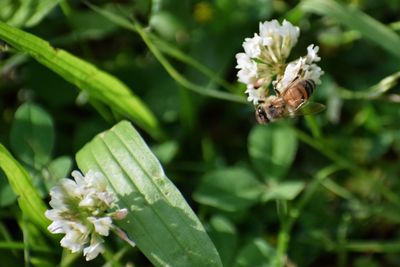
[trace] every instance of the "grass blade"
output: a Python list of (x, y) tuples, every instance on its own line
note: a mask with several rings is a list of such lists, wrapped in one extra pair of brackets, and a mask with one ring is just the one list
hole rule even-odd
[(119, 198), (119, 206), (129, 208), (128, 216), (120, 225), (134, 240), (139, 248), (155, 266), (222, 266), (217, 252), (214, 246), (197, 217), (190, 208), (181, 194), (165, 175), (161, 165), (135, 130), (127, 121), (118, 124), (107, 132), (100, 134), (77, 153), (77, 162), (82, 171), (87, 172), (89, 169), (102, 172)]
[(2, 0), (0, 4), (0, 19), (8, 23), (13, 26), (18, 27), (30, 27), (34, 26), (40, 22), (61, 0), (26, 0), (22, 1), (8, 0)]
[(39, 196), (36, 190), (32, 184), (28, 173), (12, 156), (3, 145), (0, 144), (0, 168), (4, 171), (13, 190), (18, 196), (18, 202), (21, 209), (28, 219), (30, 220), (42, 229), (47, 233), (49, 233), (46, 229), (49, 223), (48, 219), (43, 215), (46, 210), (46, 206)]
[(42, 39), (33, 35), (0, 22), (0, 37), (14, 47), (19, 50), (27, 53), (39, 62), (58, 74), (65, 79), (87, 93), (92, 98), (96, 99), (117, 111), (124, 116), (132, 120), (151, 135), (156, 138), (160, 138), (162, 133), (157, 120), (148, 108), (138, 97), (133, 94), (125, 84), (113, 76), (96, 68), (95, 66), (61, 49), (52, 48), (49, 43)]
[(366, 14), (358, 10), (358, 9), (343, 5), (333, 0), (306, 0), (301, 3), (301, 8), (307, 12), (315, 13), (321, 15), (333, 18), (338, 22), (348, 27), (361, 33), (361, 35), (385, 49), (393, 55), (400, 59), (400, 36), (398, 35), (388, 27)]

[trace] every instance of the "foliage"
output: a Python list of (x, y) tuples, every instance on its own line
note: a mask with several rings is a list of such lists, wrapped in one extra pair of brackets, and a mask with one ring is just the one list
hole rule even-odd
[[(0, 256), (5, 266), (97, 266), (104, 263), (114, 266), (168, 266), (399, 266), (400, 234), (398, 229), (400, 204), (399, 161), (400, 154), (399, 113), (400, 2), (391, 0), (377, 1), (302, 0), (297, 3), (276, 0), (206, 1), (183, 0), (131, 1), (30, 0), (26, 1), (5, 0), (0, 3), (0, 203)], [(326, 104), (326, 111), (313, 116), (285, 119), (266, 126), (256, 125), (253, 106), (246, 103), (243, 86), (236, 81), (235, 54), (241, 51), (244, 38), (257, 32), (259, 21), (288, 19), (301, 28), (301, 34), (291, 59), (305, 54), (306, 47), (313, 42), (320, 47), (321, 66), (325, 73), (311, 100)], [(49, 189), (61, 178), (70, 176), (71, 170), (79, 168), (84, 172), (90, 169), (101, 170), (120, 199), (120, 205), (130, 209), (127, 220), (118, 224), (138, 245), (133, 249), (114, 236), (107, 237), (106, 254), (87, 264), (81, 256), (60, 250), (57, 237), (47, 231), (48, 221), (44, 216)]]

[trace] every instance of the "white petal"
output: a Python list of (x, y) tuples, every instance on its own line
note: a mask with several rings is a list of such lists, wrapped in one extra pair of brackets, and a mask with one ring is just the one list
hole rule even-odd
[(79, 202), (79, 206), (82, 207), (95, 207), (97, 202), (97, 204), (99, 204), (94, 197), (95, 197), (95, 194), (88, 194), (86, 195), (85, 195), (83, 199)]
[(60, 242), (61, 246), (69, 249), (74, 253), (80, 251), (83, 247), (86, 242), (87, 244), (88, 234), (85, 232), (81, 232), (76, 228), (69, 231), (68, 231), (64, 237)]
[(66, 229), (68, 229), (68, 227), (65, 222), (66, 221), (55, 221), (51, 223), (47, 228), (51, 233), (56, 234), (62, 233), (66, 233)]
[(97, 192), (96, 195), (96, 197), (109, 207), (113, 206), (112, 205), (116, 200), (115, 195), (111, 192)]
[(90, 246), (86, 247), (83, 251), (83, 255), (86, 257), (86, 261), (89, 261), (97, 257), (99, 253), (103, 253), (104, 251), (104, 247), (102, 244), (102, 240), (100, 239), (95, 242), (92, 241)]
[(280, 29), (280, 33), (282, 36), (286, 36), (290, 38), (296, 44), (300, 31), (299, 27), (295, 26), (294, 26), (289, 22), (286, 20), (284, 20)]
[(76, 182), (78, 186), (81, 186), (85, 184), (85, 178), (81, 172), (77, 170), (74, 170), (71, 174)]
[(315, 64), (311, 64), (308, 69), (305, 71), (304, 75), (304, 79), (309, 79), (313, 80), (316, 84), (320, 84), (321, 83), (320, 78), (320, 76), (324, 74), (324, 73), (320, 67)]
[(260, 88), (255, 89), (252, 85), (248, 85), (247, 90), (244, 92), (248, 94), (248, 98), (247, 99), (248, 101), (253, 103), (254, 105), (258, 104), (261, 97), (262, 89)]
[(307, 51), (306, 62), (309, 64), (320, 61), (321, 58), (318, 55), (319, 47), (312, 44), (307, 47)]
[(58, 220), (62, 220), (64, 218), (61, 215), (61, 214), (60, 210), (56, 209), (50, 209), (52, 210), (47, 210), (45, 211), (45, 215), (49, 220), (54, 221)]
[(263, 38), (267, 37), (271, 37), (280, 33), (280, 26), (278, 21), (277, 20), (273, 20), (271, 21), (266, 21), (263, 23), (260, 22), (259, 27), (260, 36)]
[(259, 36), (256, 33), (253, 38), (246, 38), (244, 44), (243, 42), (243, 47), (245, 51), (246, 54), (251, 58), (255, 58), (259, 56), (261, 52), (261, 46), (263, 42), (263, 39)]
[(106, 236), (110, 235), (109, 234), (109, 231), (112, 225), (112, 219), (109, 217), (98, 218), (92, 217), (88, 217), (88, 220), (94, 225), (95, 229), (95, 231), (101, 235)]

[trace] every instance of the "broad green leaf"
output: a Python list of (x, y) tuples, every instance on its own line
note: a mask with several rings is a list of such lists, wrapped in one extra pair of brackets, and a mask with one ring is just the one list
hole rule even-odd
[(211, 217), (210, 224), (211, 228), (210, 232), (210, 236), (216, 246), (222, 260), (223, 266), (232, 266), (237, 247), (238, 243), (238, 236), (234, 224), (224, 217), (219, 215)]
[(276, 252), (266, 241), (260, 238), (255, 238), (247, 245), (240, 251), (236, 261), (235, 267), (255, 267), (253, 266), (262, 267), (270, 267), (275, 266), (274, 264)]
[(398, 58), (400, 58), (400, 36), (380, 22), (371, 17), (359, 10), (355, 8), (341, 4), (336, 1), (330, 0), (306, 0), (301, 3), (301, 8), (306, 11), (333, 18), (339, 23), (343, 24), (352, 29), (360, 32), (362, 36), (374, 42)]
[(4, 172), (7, 177), (10, 184), (15, 194), (18, 195), (18, 202), (21, 209), (27, 218), (38, 226), (47, 233), (47, 227), (49, 223), (48, 219), (43, 215), (46, 210), (46, 206), (39, 196), (32, 184), (28, 173), (12, 156), (3, 145), (0, 144), (0, 167)]
[(245, 209), (258, 202), (264, 185), (259, 182), (252, 173), (245, 169), (239, 167), (217, 170), (207, 174), (203, 177), (199, 186), (192, 197), (200, 203), (218, 208), (222, 210), (233, 212)]
[(202, 225), (181, 194), (166, 176), (159, 162), (130, 123), (123, 121), (111, 129), (98, 135), (78, 152), (76, 157), (79, 168), (85, 173), (89, 170), (100, 171), (108, 180), (111, 187), (119, 198), (119, 206), (128, 208), (129, 212), (127, 217), (120, 225), (136, 243), (138, 247), (155, 266), (222, 266), (219, 256), (213, 244), (209, 238)]
[(20, 1), (12, 0), (2, 0), (0, 3), (0, 19), (15, 27), (30, 27), (34, 26), (40, 22), (61, 0), (18, 0)]
[(280, 182), (277, 184), (272, 185), (266, 189), (266, 190), (263, 194), (262, 199), (263, 201), (276, 200), (292, 200), (303, 190), (305, 185), (304, 182), (298, 181), (289, 181), (287, 182)]
[(253, 128), (249, 136), (248, 145), (249, 154), (254, 165), (257, 169), (266, 179), (270, 178), (277, 179), (282, 178), (285, 176), (293, 161), (297, 150), (297, 139), (294, 131), (287, 125), (279, 123), (275, 123), (267, 126), (260, 125)]
[(24, 162), (38, 170), (48, 163), (51, 157), (54, 144), (54, 127), (52, 118), (47, 112), (38, 106), (32, 103), (26, 103), (19, 107), (15, 114), (15, 115), (11, 130), (10, 137), (11, 146), (14, 153)]
[(38, 37), (0, 22), (0, 38), (21, 51), (29, 54), (39, 62), (47, 67), (88, 94), (90, 98), (93, 98), (105, 104), (109, 107), (115, 110), (124, 116), (132, 120), (155, 138), (159, 138), (163, 135), (156, 119), (148, 108), (138, 97), (133, 94), (125, 84), (113, 76), (96, 68), (95, 66), (63, 50), (52, 47), (49, 43)]

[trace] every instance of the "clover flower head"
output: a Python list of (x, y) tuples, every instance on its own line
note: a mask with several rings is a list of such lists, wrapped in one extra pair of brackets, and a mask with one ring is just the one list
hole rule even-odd
[(285, 88), (289, 86), (291, 83), (297, 79), (304, 80), (313, 80), (315, 84), (320, 84), (320, 76), (324, 73), (320, 67), (313, 62), (317, 62), (321, 59), (317, 54), (319, 47), (312, 44), (306, 48), (308, 52), (305, 57), (301, 57), (298, 59), (288, 64), (285, 69), (283, 76), (273, 83), (276, 90), (281, 91)]
[(103, 237), (109, 235), (109, 231), (113, 228), (112, 219), (123, 219), (127, 214), (127, 209), (120, 209), (110, 213), (108, 210), (112, 209), (116, 204), (116, 198), (113, 192), (107, 190), (107, 183), (104, 176), (100, 172), (96, 172), (89, 170), (85, 177), (78, 171), (73, 171), (72, 174), (74, 180), (66, 178), (60, 180), (59, 184), (52, 188), (50, 192), (51, 199), (50, 203), (51, 209), (45, 212), (46, 217), (53, 221), (47, 229), (52, 233), (57, 234), (61, 233), (65, 235), (60, 242), (61, 246), (70, 249), (73, 253), (82, 251), (87, 261), (92, 260), (104, 251)]
[(271, 83), (275, 90), (281, 92), (297, 79), (313, 80), (316, 84), (320, 84), (320, 76), (324, 73), (317, 64), (321, 59), (318, 55), (319, 47), (312, 44), (307, 47), (307, 55), (291, 62), (285, 63), (292, 49), (297, 42), (300, 32), (298, 27), (285, 20), (281, 24), (276, 20), (272, 20), (259, 23), (259, 33), (255, 33), (253, 38), (245, 38), (243, 45), (244, 52), (236, 54), (238, 74), (238, 81), (246, 85), (247, 100), (256, 105), (263, 99), (268, 96), (268, 89)]

